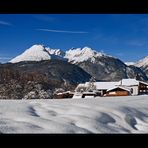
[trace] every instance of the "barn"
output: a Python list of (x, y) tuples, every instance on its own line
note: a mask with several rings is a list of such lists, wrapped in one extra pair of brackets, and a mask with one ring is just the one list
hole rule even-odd
[(97, 82), (95, 83), (96, 87), (96, 90), (100, 92), (100, 96), (104, 96), (105, 93), (106, 95), (107, 90), (114, 87), (120, 83), (118, 82)]
[(103, 96), (127, 96), (131, 95), (131, 90), (127, 88), (119, 86), (116, 86), (112, 88), (107, 90), (105, 95)]

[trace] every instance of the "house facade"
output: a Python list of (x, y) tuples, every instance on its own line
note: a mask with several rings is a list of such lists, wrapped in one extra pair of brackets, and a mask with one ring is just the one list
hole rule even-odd
[(145, 83), (140, 81), (139, 83), (138, 92), (140, 94), (148, 94), (148, 87), (147, 83)]

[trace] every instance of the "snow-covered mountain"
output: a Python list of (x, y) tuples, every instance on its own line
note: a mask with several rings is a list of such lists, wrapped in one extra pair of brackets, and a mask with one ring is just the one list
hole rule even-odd
[(98, 52), (88, 47), (80, 48), (74, 48), (69, 50), (65, 52), (60, 49), (52, 49), (48, 47), (46, 47), (42, 45), (33, 45), (33, 46), (26, 50), (20, 55), (16, 57), (9, 62), (14, 63), (15, 63), (23, 61), (37, 61), (53, 59), (60, 59), (60, 58), (64, 60), (64, 59), (69, 61), (67, 62), (70, 62), (74, 64), (77, 63), (89, 60), (93, 63), (95, 62), (95, 58), (103, 56), (105, 56), (107, 55), (101, 52)]
[(146, 56), (146, 57), (138, 61), (135, 65), (135, 66), (141, 68), (146, 74), (148, 78), (148, 56)]
[(125, 62), (125, 64), (128, 66), (136, 64), (133, 62)]
[(48, 47), (46, 47), (46, 49), (49, 53), (49, 54), (54, 55), (61, 56), (59, 57), (64, 57), (65, 56), (65, 52), (60, 49), (52, 49)]
[(140, 60), (136, 63), (135, 62), (135, 66), (139, 67), (143, 67), (148, 66), (148, 56), (146, 56), (146, 57)]
[(104, 53), (100, 52), (98, 52), (88, 47), (83, 47), (85, 48), (74, 48), (67, 51), (66, 52), (64, 57), (68, 59), (68, 61), (74, 64), (77, 63), (89, 60), (93, 63), (95, 62), (95, 58), (98, 57), (106, 56)]
[[(46, 48), (45, 46), (41, 45), (33, 45), (33, 46), (26, 50), (20, 55), (16, 57), (9, 62), (14, 63), (15, 63), (23, 61), (40, 61), (44, 60), (57, 59), (61, 59), (63, 58), (58, 55), (59, 54), (59, 50), (50, 50), (50, 48)], [(51, 54), (51, 52), (53, 53), (55, 54)]]
[(147, 80), (147, 78), (140, 68), (136, 68), (133, 66), (130, 65), (134, 63), (130, 63), (129, 65), (124, 64), (120, 59), (114, 57), (101, 52), (99, 52), (88, 47), (83, 47), (85, 48), (74, 48), (67, 51), (66, 52), (64, 57), (67, 58), (70, 63), (77, 65), (94, 77), (98, 80), (119, 80), (123, 78), (134, 78), (138, 76), (139, 76), (139, 79), (143, 80)]
[[(42, 45), (33, 45), (32, 47), (28, 49), (23, 53), (10, 61), (11, 63), (15, 63), (23, 61), (40, 61), (45, 60), (58, 59), (66, 61), (66, 60), (70, 63), (76, 65), (80, 67), (85, 71), (98, 80), (119, 80), (123, 78), (134, 78), (138, 76), (140, 80), (146, 80), (148, 79), (144, 72), (138, 67), (134, 67), (133, 63), (126, 63), (126, 64), (119, 59), (106, 54), (102, 52), (100, 52), (88, 47), (80, 48), (74, 48), (70, 49), (65, 52), (59, 49), (52, 49), (48, 47), (46, 47)], [(145, 60), (144, 58), (144, 63), (147, 63), (147, 57)]]

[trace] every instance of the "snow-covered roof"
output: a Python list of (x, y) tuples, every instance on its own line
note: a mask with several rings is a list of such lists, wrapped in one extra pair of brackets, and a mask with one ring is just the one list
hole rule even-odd
[(57, 95), (68, 94), (66, 93), (70, 94), (74, 94), (74, 92), (68, 91), (64, 92), (57, 93)]
[(96, 82), (95, 81), (96, 89), (101, 90), (106, 90), (113, 87), (120, 84), (118, 83), (120, 82)]
[[(139, 83), (142, 83), (148, 86), (148, 83), (141, 81), (139, 81), (135, 79), (122, 79), (122, 80), (114, 82), (94, 82), (94, 86), (95, 85), (97, 90), (109, 90), (107, 89), (113, 88), (117, 86), (124, 87), (125, 89), (125, 86), (132, 86), (139, 85)], [(89, 82), (84, 83), (86, 84), (80, 84), (76, 87), (78, 88), (79, 87), (88, 87), (89, 86)]]
[(148, 86), (148, 83), (141, 81), (138, 82), (144, 84)]
[(115, 86), (115, 87), (108, 89), (107, 92), (115, 89), (118, 88), (125, 90), (130, 92), (130, 89), (125, 87), (119, 86)]
[(97, 93), (93, 92), (83, 92), (83, 94), (93, 94), (93, 95)]
[(135, 79), (123, 79), (119, 81), (119, 85), (131, 86), (132, 85), (139, 85), (139, 81), (138, 81)]
[(87, 81), (85, 84), (78, 84), (77, 88), (82, 87), (87, 87), (88, 85)]

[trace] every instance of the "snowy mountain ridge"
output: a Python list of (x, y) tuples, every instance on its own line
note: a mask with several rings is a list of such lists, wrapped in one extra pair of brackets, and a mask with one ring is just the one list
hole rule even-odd
[(85, 48), (74, 48), (67, 51), (66, 52), (66, 53), (64, 57), (68, 59), (68, 61), (74, 64), (77, 63), (85, 61), (87, 61), (89, 58), (93, 64), (95, 62), (95, 58), (98, 57), (107, 56), (107, 55), (101, 52), (98, 52), (88, 47), (83, 47)]
[[(43, 45), (37, 44), (32, 46), (26, 50), (20, 55), (14, 58), (10, 61), (8, 62), (15, 63), (23, 61), (39, 61), (43, 60), (58, 59), (68, 60), (68, 62), (70, 62), (74, 64), (77, 63), (83, 62), (89, 60), (89, 58), (92, 63), (95, 63), (95, 58), (100, 57), (111, 57), (116, 59), (116, 57), (113, 57), (102, 52), (97, 51), (92, 49), (93, 48), (88, 47), (78, 48), (73, 48), (66, 51), (65, 52), (60, 49), (54, 49), (47, 47), (46, 47)], [(135, 63), (133, 62), (125, 62), (126, 66), (133, 65), (137, 67), (143, 67), (148, 66), (148, 56), (147, 56), (143, 59), (142, 59)]]
[(9, 62), (14, 63), (15, 63), (23, 61), (39, 61), (43, 60), (58, 59), (68, 60), (68, 62), (70, 62), (74, 64), (77, 63), (85, 61), (87, 61), (89, 58), (93, 64), (95, 62), (95, 58), (97, 57), (110, 56), (103, 53), (104, 52), (99, 52), (88, 47), (80, 48), (75, 48), (68, 50), (65, 52), (60, 49), (52, 49), (43, 45), (34, 45), (25, 51), (20, 55), (16, 57)]
[(49, 53), (49, 54), (54, 55), (61, 56), (59, 57), (64, 57), (65, 56), (65, 52), (60, 49), (52, 49), (48, 47), (46, 47), (46, 49)]
[(138, 61), (134, 66), (138, 67), (144, 71), (146, 74), (148, 78), (148, 56), (146, 56), (146, 57)]
[(148, 56), (146, 56), (146, 57), (138, 61), (135, 65), (135, 66), (140, 67), (144, 67), (148, 66)]

